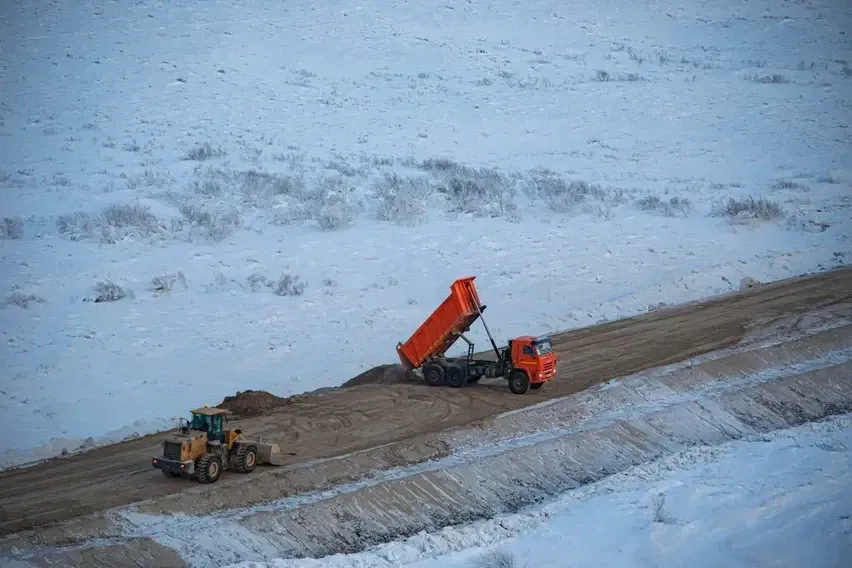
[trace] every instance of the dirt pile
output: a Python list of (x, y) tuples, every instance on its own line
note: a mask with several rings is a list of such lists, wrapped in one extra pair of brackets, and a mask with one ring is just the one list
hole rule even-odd
[(387, 384), (393, 384), (403, 382), (411, 383), (420, 381), (412, 372), (407, 372), (398, 364), (386, 364), (372, 368), (347, 381), (340, 386), (347, 387), (364, 385)]
[(223, 400), (217, 407), (228, 410), (241, 417), (259, 416), (269, 411), (286, 405), (293, 402), (288, 399), (282, 398), (265, 391), (246, 390), (241, 392), (239, 391), (233, 396), (226, 396)]

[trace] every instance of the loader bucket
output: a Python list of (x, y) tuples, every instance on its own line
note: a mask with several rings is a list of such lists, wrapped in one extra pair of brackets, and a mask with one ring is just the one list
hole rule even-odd
[(259, 464), (283, 465), (284, 463), (278, 444), (272, 443), (257, 443), (257, 459)]

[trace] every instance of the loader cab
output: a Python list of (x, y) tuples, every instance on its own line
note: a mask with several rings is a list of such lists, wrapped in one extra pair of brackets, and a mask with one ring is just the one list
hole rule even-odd
[(223, 423), (225, 414), (227, 414), (227, 410), (216, 408), (205, 407), (191, 411), (192, 417), (190, 424), (190, 429), (202, 431), (207, 433), (208, 440), (217, 440), (224, 443), (224, 434)]
[(540, 384), (556, 376), (555, 361), (555, 356), (550, 338), (545, 336), (537, 338), (532, 336), (524, 336), (513, 339), (510, 343), (511, 360), (514, 368), (520, 369), (526, 372), (532, 385)]

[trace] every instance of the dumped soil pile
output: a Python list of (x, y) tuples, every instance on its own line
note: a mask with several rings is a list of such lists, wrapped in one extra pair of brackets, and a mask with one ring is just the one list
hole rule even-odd
[(340, 386), (347, 387), (364, 385), (387, 384), (393, 384), (403, 382), (419, 382), (417, 377), (412, 373), (406, 373), (400, 364), (387, 364), (375, 367), (347, 381)]
[(242, 392), (238, 391), (234, 396), (226, 396), (222, 402), (216, 407), (228, 410), (241, 417), (258, 416), (291, 403), (290, 399), (282, 398), (265, 391), (261, 391), (248, 390)]

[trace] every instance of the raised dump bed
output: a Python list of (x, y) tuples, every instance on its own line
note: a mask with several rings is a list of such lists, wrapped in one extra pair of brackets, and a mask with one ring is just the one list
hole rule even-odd
[(457, 279), (450, 287), (451, 291), (449, 295), (417, 329), (405, 343), (399, 343), (397, 349), (401, 363), (407, 371), (420, 367), (431, 357), (446, 353), (463, 333), (467, 332), (485, 308), (481, 303), (474, 282), (475, 276)]

